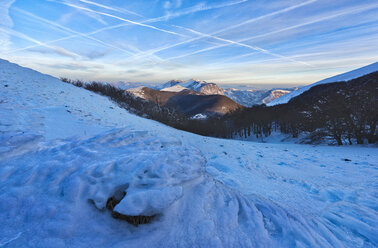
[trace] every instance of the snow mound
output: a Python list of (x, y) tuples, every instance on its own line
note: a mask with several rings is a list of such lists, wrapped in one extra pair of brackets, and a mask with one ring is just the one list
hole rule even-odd
[(378, 71), (378, 62), (371, 64), (364, 67), (353, 70), (345, 73), (328, 78), (312, 84), (305, 86), (301, 87), (297, 90), (287, 94), (267, 104), (268, 106), (272, 106), (280, 104), (288, 103), (291, 99), (303, 93), (308, 90), (314, 86), (322, 84), (351, 80), (368, 74), (373, 72)]
[[(105, 240), (112, 240), (114, 247), (121, 247), (126, 244), (130, 247), (142, 246), (189, 247), (197, 246), (206, 247), (257, 247), (274, 247), (295, 245), (323, 247), (337, 245), (337, 240), (329, 230), (325, 239), (319, 229), (323, 224), (314, 220), (309, 222), (296, 213), (291, 213), (269, 201), (255, 196), (245, 196), (215, 180), (205, 172), (206, 161), (198, 150), (183, 146), (178, 139), (157, 137), (145, 131), (133, 132), (116, 129), (86, 140), (71, 139), (54, 143), (39, 143), (40, 148), (9, 159), (0, 161), (0, 217), (2, 230), (22, 230), (22, 235), (11, 244), (17, 246), (24, 244), (41, 247), (56, 244), (75, 246), (102, 246), (106, 244)], [(128, 193), (115, 208), (117, 212), (127, 215), (157, 215), (153, 222), (137, 229), (128, 224), (113, 220), (104, 209), (107, 199), (120, 189)]]

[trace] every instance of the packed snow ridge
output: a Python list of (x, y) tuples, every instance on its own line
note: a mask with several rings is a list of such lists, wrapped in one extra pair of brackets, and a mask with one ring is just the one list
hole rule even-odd
[[(289, 144), (265, 144), (203, 137), (173, 129), (153, 121), (135, 116), (122, 109), (107, 98), (62, 82), (50, 76), (0, 60), (0, 247), (374, 247), (378, 246), (377, 182), (378, 149), (359, 147), (317, 147)], [(114, 209), (122, 215), (155, 215), (151, 223), (136, 227), (124, 221), (112, 218), (110, 212), (105, 209), (108, 198), (119, 192), (126, 194)]]
[(267, 104), (268, 106), (272, 106), (280, 104), (288, 103), (291, 99), (307, 91), (314, 86), (323, 84), (336, 82), (347, 81), (366, 75), (373, 72), (378, 71), (378, 62), (371, 64), (351, 71), (338, 75), (322, 80), (312, 84), (301, 87), (298, 89), (282, 96), (274, 100)]

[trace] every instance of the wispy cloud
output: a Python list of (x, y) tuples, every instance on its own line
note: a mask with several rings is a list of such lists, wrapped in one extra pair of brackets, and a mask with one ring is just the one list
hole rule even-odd
[(12, 30), (8, 29), (4, 29), (0, 27), (0, 31), (19, 38), (32, 42), (44, 47), (51, 49), (57, 53), (63, 56), (74, 58), (78, 58), (81, 56), (73, 52), (71, 52), (61, 47), (49, 45), (32, 38), (22, 33)]

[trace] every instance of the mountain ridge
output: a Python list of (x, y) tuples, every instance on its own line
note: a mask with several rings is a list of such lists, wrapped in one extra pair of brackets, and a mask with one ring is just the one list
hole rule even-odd
[(373, 63), (350, 71), (330, 77), (319, 81), (312, 84), (301, 87), (298, 89), (281, 97), (278, 98), (271, 102), (266, 105), (271, 106), (272, 106), (289, 102), (291, 99), (307, 91), (314, 86), (329, 83), (344, 81), (348, 81), (376, 71), (378, 71), (378, 62)]

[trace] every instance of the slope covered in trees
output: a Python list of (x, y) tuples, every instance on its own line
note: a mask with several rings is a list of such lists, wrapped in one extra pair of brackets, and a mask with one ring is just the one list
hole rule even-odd
[[(307, 142), (323, 142), (331, 139), (339, 145), (356, 143), (361, 145), (365, 142), (372, 143), (377, 142), (378, 99), (378, 71), (346, 82), (340, 82), (317, 85), (300, 95), (292, 99), (288, 103), (269, 107), (264, 105), (247, 108), (234, 108), (228, 113), (222, 116), (213, 116), (203, 120), (194, 120), (174, 104), (168, 104), (174, 97), (167, 98), (166, 104), (163, 105), (137, 98), (112, 86), (95, 82), (86, 84), (65, 79), (62, 80), (110, 97), (121, 105), (137, 114), (153, 119), (179, 129), (203, 135), (227, 138), (236, 138), (253, 136), (258, 137), (268, 137), (274, 132), (280, 132), (296, 138), (300, 135), (308, 137)], [(180, 97), (189, 98), (183, 103), (193, 107), (197, 101), (196, 97), (202, 96), (184, 94)], [(175, 94), (170, 91), (163, 94)]]

